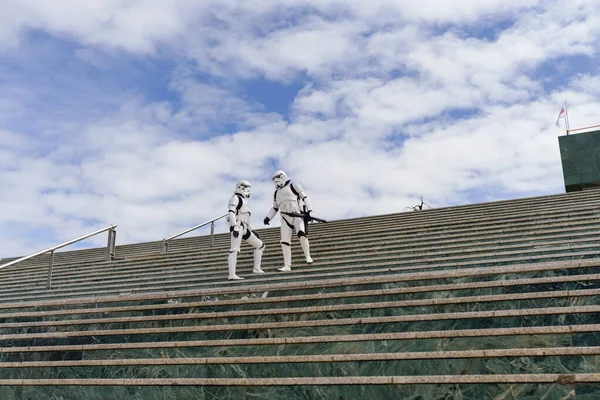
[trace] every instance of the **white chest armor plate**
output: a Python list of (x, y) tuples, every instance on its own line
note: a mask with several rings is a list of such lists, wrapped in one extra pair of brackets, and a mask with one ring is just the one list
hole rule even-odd
[(298, 198), (296, 194), (295, 195), (291, 189), (291, 183), (282, 188), (278, 188), (276, 192), (275, 199), (275, 204), (277, 208), (279, 208), (280, 212), (287, 212), (300, 213), (300, 208), (298, 202)]
[[(251, 223), (250, 222), (250, 218), (251, 214), (249, 204), (249, 199), (245, 198), (240, 198), (235, 194), (230, 200), (229, 205), (230, 203), (230, 209), (234, 210), (236, 213), (236, 219), (240, 222), (247, 224)], [(240, 201), (242, 204), (239, 210), (235, 211), (237, 209), (232, 204), (236, 204), (236, 200)]]

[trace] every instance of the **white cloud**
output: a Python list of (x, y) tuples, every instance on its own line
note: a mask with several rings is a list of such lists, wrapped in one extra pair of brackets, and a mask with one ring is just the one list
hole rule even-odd
[[(294, 0), (284, 6), (274, 0), (254, 1), (70, 1), (4, 1), (0, 25), (0, 56), (19, 54), (29, 28), (74, 41), (76, 49), (64, 55), (72, 63), (84, 61), (99, 71), (111, 70), (121, 56), (171, 60), (169, 96), (157, 99), (116, 84), (87, 84), (67, 68), (48, 79), (56, 71), (33, 70), (0, 79), (0, 147), (0, 232), (17, 232), (17, 238), (1, 233), (3, 256), (27, 253), (112, 223), (119, 223), (119, 243), (158, 239), (223, 213), (236, 179), (249, 179), (253, 185), (253, 219), (257, 227), (270, 207), (272, 193), (271, 172), (280, 166), (305, 187), (319, 216), (334, 218), (400, 211), (417, 203), (420, 195), (434, 207), (467, 201), (470, 193), (486, 193), (487, 199), (562, 191), (562, 179), (554, 119), (564, 98), (570, 99), (571, 124), (596, 124), (600, 87), (596, 73), (568, 66), (577, 72), (554, 87), (537, 70), (571, 54), (594, 58), (598, 50), (598, 3), (580, 0), (565, 2), (460, 0), (449, 6), (444, 1), (386, 1)], [(243, 85), (255, 77), (278, 82), (305, 82), (291, 106), (290, 115), (279, 115), (256, 101)], [(136, 74), (128, 66), (113, 73)], [(52, 54), (52, 48), (45, 48), (42, 55)]]
[(600, 94), (600, 76), (595, 76), (588, 74), (580, 75), (573, 79), (571, 86), (576, 90), (585, 92), (591, 94), (596, 95)]
[(181, 0), (171, 4), (158, 0), (95, 0), (58, 0), (51, 2), (36, 0), (4, 0), (1, 20), (0, 43), (15, 46), (22, 29), (38, 29), (54, 34), (70, 37), (85, 44), (94, 45), (143, 53), (155, 51), (156, 45), (170, 39), (176, 39), (185, 33), (195, 14), (202, 11), (202, 3), (188, 0)]

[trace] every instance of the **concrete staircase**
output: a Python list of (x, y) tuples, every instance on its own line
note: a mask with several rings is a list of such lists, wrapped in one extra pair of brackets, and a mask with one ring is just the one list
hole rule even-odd
[(244, 246), (237, 271), (248, 279), (240, 282), (226, 281), (229, 235), (217, 235), (212, 249), (206, 236), (175, 240), (167, 254), (160, 254), (160, 241), (116, 247), (117, 261), (103, 262), (104, 248), (57, 253), (53, 274), (53, 290), (45, 290), (47, 266), (43, 256), (0, 271), (0, 399), (52, 398), (61, 399), (263, 398), (353, 399), (368, 395), (375, 398), (476, 399), (600, 398), (600, 237), (600, 190), (567, 194), (377, 216), (310, 225), (311, 248), (315, 264), (305, 265), (297, 239), (293, 244), (293, 273), (276, 272), (282, 261), (278, 228), (258, 230), (267, 246), (263, 261), (264, 276), (251, 275), (252, 249)]

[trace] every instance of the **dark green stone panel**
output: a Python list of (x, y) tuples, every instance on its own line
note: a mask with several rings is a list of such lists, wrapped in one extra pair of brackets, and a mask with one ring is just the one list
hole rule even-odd
[(559, 137), (559, 142), (565, 187), (567, 192), (578, 191), (593, 187), (600, 186), (600, 131), (592, 131), (583, 133), (567, 135)]

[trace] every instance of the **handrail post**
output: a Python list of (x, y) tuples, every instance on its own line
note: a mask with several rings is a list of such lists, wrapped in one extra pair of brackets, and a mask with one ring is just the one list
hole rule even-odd
[(114, 261), (115, 257), (116, 234), (116, 231), (113, 227), (113, 229), (108, 230), (107, 252), (107, 261)]
[[(0, 270), (7, 267), (17, 264), (21, 262), (44, 254), (51, 253), (50, 275), (51, 275), (51, 271), (54, 260), (54, 251), (59, 249), (104, 232), (109, 230), (109, 238), (107, 248), (107, 257), (109, 261), (114, 260), (116, 237), (116, 229), (117, 225), (115, 224), (109, 226), (77, 238), (29, 255), (17, 259), (4, 264), (0, 266)], [(51, 285), (50, 278), (49, 276), (48, 284), (49, 288)]]
[(47, 290), (51, 290), (52, 273), (54, 260), (54, 251), (53, 249), (50, 253), (50, 257), (49, 264), (47, 280)]
[(214, 225), (215, 221), (219, 220), (228, 216), (228, 214), (223, 214), (210, 220), (178, 233), (165, 238), (162, 241), (162, 250), (163, 254), (168, 252), (168, 242), (171, 240), (193, 231), (209, 224), (211, 224), (211, 237), (210, 242), (212, 248), (214, 245)]

